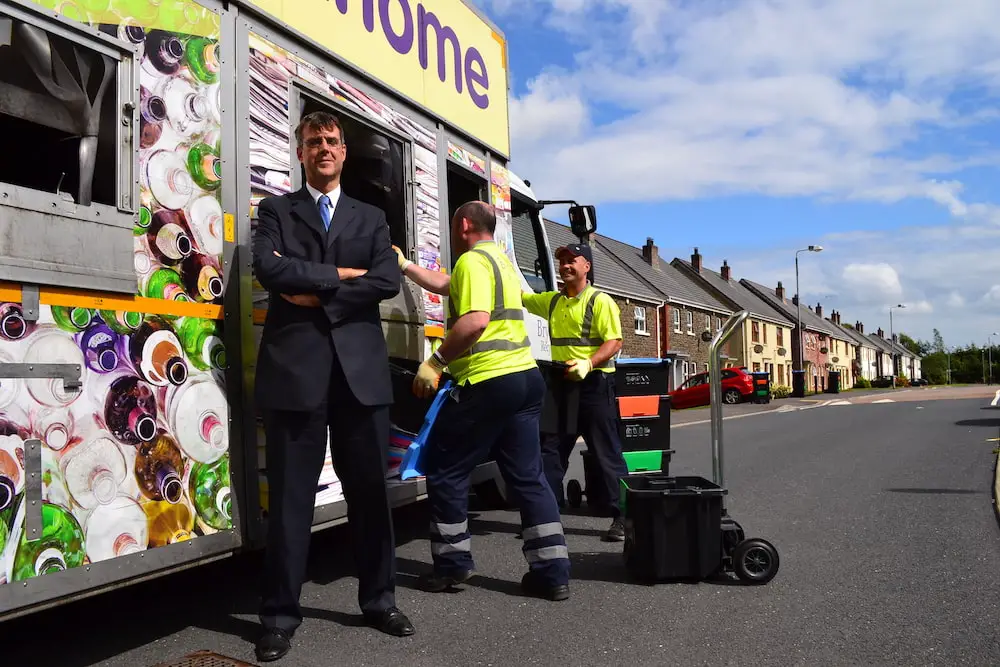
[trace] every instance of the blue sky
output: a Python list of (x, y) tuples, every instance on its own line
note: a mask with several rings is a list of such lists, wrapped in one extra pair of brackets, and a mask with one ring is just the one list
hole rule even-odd
[[(713, 268), (728, 260), (736, 275), (767, 284), (794, 284), (794, 251), (811, 243), (823, 244), (824, 252), (802, 258), (802, 290), (805, 301), (841, 311), (843, 321), (864, 320), (867, 329), (888, 328), (887, 306), (902, 302), (908, 309), (896, 317), (896, 328), (925, 339), (938, 327), (949, 345), (984, 342), (989, 333), (1000, 330), (1000, 149), (1000, 43), (994, 29), (1000, 22), (1000, 2), (984, 0), (714, 0), (476, 0), (507, 35), (511, 68), (512, 167), (544, 198), (573, 198), (599, 205), (600, 232), (636, 245), (653, 236), (663, 257), (688, 256), (696, 245)], [(546, 214), (562, 220), (561, 210)]]

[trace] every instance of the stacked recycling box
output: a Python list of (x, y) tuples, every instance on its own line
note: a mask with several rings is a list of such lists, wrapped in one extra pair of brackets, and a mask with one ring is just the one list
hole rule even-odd
[(670, 431), (669, 360), (654, 358), (635, 358), (617, 360), (615, 381), (619, 418), (619, 432), (626, 463), (630, 474), (646, 472), (661, 472), (669, 475), (669, 465), (672, 452), (670, 448)]

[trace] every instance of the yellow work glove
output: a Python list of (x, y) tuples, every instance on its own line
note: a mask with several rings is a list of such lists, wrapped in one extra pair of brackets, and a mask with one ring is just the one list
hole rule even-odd
[(412, 390), (415, 395), (420, 398), (432, 398), (437, 392), (441, 376), (445, 366), (439, 355), (436, 352), (421, 364), (414, 379), (412, 386)]
[(406, 268), (412, 264), (412, 262), (406, 258), (404, 254), (400, 248), (394, 245), (392, 247), (397, 255), (397, 262), (399, 267), (401, 271), (405, 271)]
[(567, 363), (566, 377), (573, 381), (582, 381), (592, 371), (592, 362), (588, 359), (582, 360), (572, 360)]

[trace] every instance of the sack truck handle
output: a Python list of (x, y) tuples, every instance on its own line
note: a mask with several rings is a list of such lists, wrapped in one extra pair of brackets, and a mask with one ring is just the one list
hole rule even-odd
[[(709, 350), (709, 369), (711, 428), (713, 471), (713, 482), (717, 485), (724, 488), (723, 449), (723, 425), (722, 402), (721, 367), (721, 348), (743, 323), (749, 315), (748, 311), (744, 310), (732, 314), (721, 329), (712, 338)], [(726, 495), (722, 495), (723, 510), (725, 510)]]

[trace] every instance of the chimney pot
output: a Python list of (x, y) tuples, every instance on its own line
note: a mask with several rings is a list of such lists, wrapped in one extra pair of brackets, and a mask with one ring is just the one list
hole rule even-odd
[(823, 316), (823, 312), (822, 307), (820, 303), (817, 303), (815, 310), (816, 314), (820, 317), (822, 318)]
[(727, 260), (724, 260), (721, 269), (721, 276), (724, 281), (729, 282), (731, 278), (731, 270), (728, 264)]
[(645, 262), (655, 269), (660, 270), (658, 254), (658, 249), (652, 237), (647, 237), (646, 243), (642, 249), (642, 255)]
[(778, 281), (776, 290), (775, 291), (776, 296), (783, 304), (785, 301), (785, 290), (781, 281)]
[(699, 252), (699, 250), (696, 246), (692, 255), (691, 256), (691, 261), (692, 267), (696, 273), (700, 273), (702, 266), (702, 257)]

